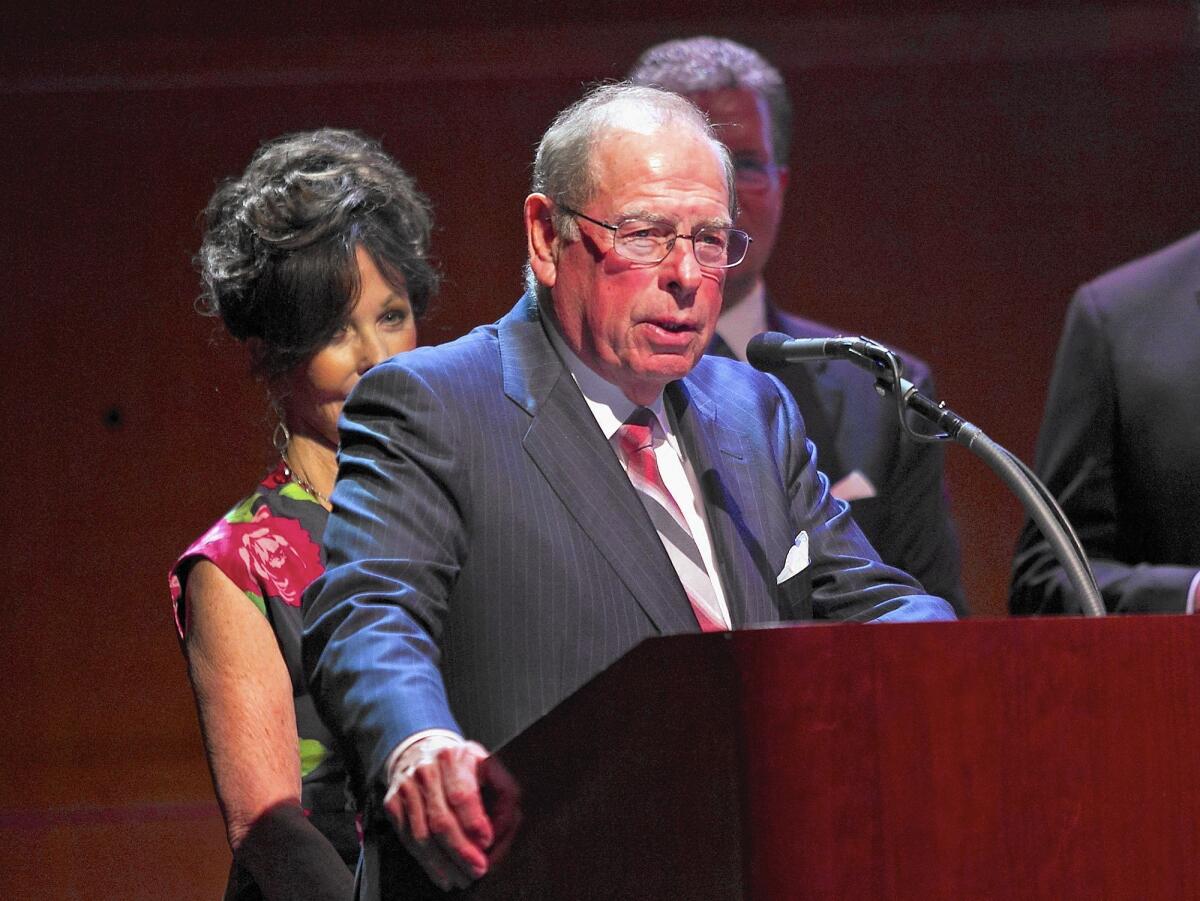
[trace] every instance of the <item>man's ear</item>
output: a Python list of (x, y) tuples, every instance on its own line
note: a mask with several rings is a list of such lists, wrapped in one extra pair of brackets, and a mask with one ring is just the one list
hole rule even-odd
[(777, 167), (777, 176), (781, 194), (787, 191), (790, 181), (790, 168), (786, 165), (781, 165)]
[(551, 213), (554, 205), (546, 195), (534, 192), (526, 198), (524, 206), (524, 220), (527, 236), (529, 265), (539, 283), (548, 287), (553, 287), (556, 279), (559, 244)]

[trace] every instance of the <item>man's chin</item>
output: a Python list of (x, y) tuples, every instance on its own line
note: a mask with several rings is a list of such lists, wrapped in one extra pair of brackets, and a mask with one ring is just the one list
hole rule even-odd
[(640, 374), (647, 380), (655, 381), (664, 386), (670, 382), (686, 376), (699, 360), (702, 354), (694, 351), (689, 351), (685, 353), (662, 353), (656, 354)]

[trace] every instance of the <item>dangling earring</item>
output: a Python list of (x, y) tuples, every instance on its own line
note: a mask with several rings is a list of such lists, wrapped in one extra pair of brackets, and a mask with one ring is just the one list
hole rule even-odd
[(276, 399), (271, 399), (271, 405), (277, 417), (278, 421), (273, 433), (272, 440), (273, 445), (280, 456), (285, 458), (290, 444), (290, 433), (286, 425), (282, 408)]

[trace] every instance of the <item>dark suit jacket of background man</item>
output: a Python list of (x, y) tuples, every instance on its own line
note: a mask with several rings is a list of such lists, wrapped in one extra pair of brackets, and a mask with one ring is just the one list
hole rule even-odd
[[(1071, 304), (1055, 365), (1037, 451), (1037, 472), (1059, 501), (1085, 544), (1108, 610), (1126, 612), (1183, 612), (1190, 583), (1200, 568), (1200, 232), (1158, 252), (1125, 265), (1080, 288)], [(1079, 603), (1045, 541), (1028, 523), (1019, 541), (1009, 604), (1014, 613), (1079, 613)]]
[[(580, 392), (549, 341), (533, 301), (527, 296), (502, 320), (448, 344), (399, 355), (366, 374), (346, 403), (334, 510), (324, 536), (328, 569), (306, 595), (305, 667), (321, 713), (353, 753), (359, 773), (378, 787), (387, 753), (417, 730), (448, 727), (495, 749), (645, 638), (699, 630), (687, 597), (646, 511)], [(783, 620), (952, 618), (946, 603), (924, 595), (912, 578), (880, 563), (841, 503), (829, 495), (812, 464), (797, 407), (776, 380), (733, 361), (705, 356), (689, 376), (668, 386), (665, 402), (705, 497), (713, 542), (735, 627)], [(775, 583), (800, 530), (808, 532), (812, 565), (790, 581)]]
[[(876, 496), (850, 501), (852, 516), (882, 560), (915, 576), (929, 593), (949, 600), (960, 616), (968, 613), (960, 579), (960, 550), (944, 484), (944, 450), (942, 444), (918, 443), (904, 435), (891, 399), (878, 396), (871, 375), (848, 362), (828, 360), (791, 366), (775, 373), (794, 395), (804, 419), (807, 435), (818, 448), (817, 465), (833, 485), (857, 470), (873, 484)], [(814, 338), (845, 334), (830, 327), (783, 311), (768, 302), (768, 328), (796, 338)], [(934, 396), (933, 379), (927, 363), (902, 352), (906, 377), (928, 396)]]

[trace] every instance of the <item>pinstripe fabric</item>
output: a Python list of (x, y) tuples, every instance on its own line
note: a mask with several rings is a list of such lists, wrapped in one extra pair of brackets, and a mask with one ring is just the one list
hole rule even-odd
[(682, 511), (661, 477), (653, 445), (654, 414), (646, 407), (638, 407), (615, 434), (619, 450), (627, 464), (627, 472), (663, 544), (684, 588), (702, 631), (721, 631), (726, 628), (711, 576)]
[[(532, 299), (526, 298), (504, 319), (448, 344), (401, 355), (367, 373), (345, 406), (334, 509), (325, 533), (327, 571), (305, 596), (305, 668), (321, 714), (352, 750), (364, 778), (375, 779), (390, 749), (424, 727), (457, 729), (491, 747), (509, 739), (646, 637), (699, 630), (676, 572), (632, 484), (545, 334)], [(945, 612), (938, 600), (921, 597), (913, 581), (880, 564), (814, 467), (795, 405), (778, 382), (734, 361), (705, 358), (687, 378), (668, 386), (663, 403), (699, 483), (733, 626), (794, 619), (936, 618)], [(809, 532), (812, 563), (804, 573), (778, 586), (775, 580), (800, 529)]]

